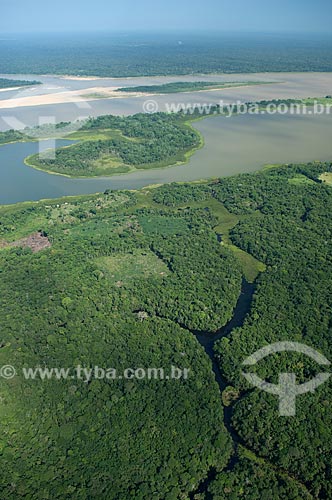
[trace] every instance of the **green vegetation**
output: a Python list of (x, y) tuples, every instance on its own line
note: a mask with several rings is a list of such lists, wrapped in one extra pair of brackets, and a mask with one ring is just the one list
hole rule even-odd
[(2, 145), (17, 142), (21, 142), (25, 140), (26, 138), (22, 132), (18, 131), (12, 129), (12, 130), (7, 131), (3, 132), (0, 132), (0, 145)]
[(282, 99), (262, 100), (258, 102), (263, 106), (265, 106), (271, 104), (288, 104), (286, 105), (295, 104), (305, 104), (310, 106), (312, 105), (316, 102), (322, 104), (332, 104), (332, 96), (328, 96), (324, 97), (310, 97), (302, 99), (296, 99), (292, 98), (286, 99)]
[(266, 82), (255, 82), (251, 81), (245, 82), (227, 82), (223, 83), (219, 82), (205, 82), (201, 81), (199, 82), (176, 82), (158, 85), (152, 85), (132, 87), (126, 87), (117, 89), (117, 91), (126, 92), (153, 93), (151, 94), (166, 94), (186, 92), (192, 92), (206, 90), (213, 90), (244, 86), (253, 85), (266, 84)]
[(146, 252), (142, 253), (134, 252), (131, 254), (124, 254), (105, 257), (101, 257), (96, 260), (97, 265), (105, 275), (109, 277), (120, 286), (128, 280), (132, 280), (136, 278), (148, 278), (154, 276), (167, 277), (168, 269), (164, 262), (160, 259), (152, 252)]
[(190, 332), (180, 328), (178, 321), (193, 328), (213, 330), (229, 320), (240, 290), (241, 273), (234, 270), (234, 257), (219, 245), (212, 228), (214, 216), (202, 209), (170, 210), (143, 208), (135, 193), (124, 192), (4, 207), (0, 209), (0, 236), (3, 241), (14, 241), (31, 231), (44, 230), (53, 247), (34, 254), (28, 249), (6, 247), (0, 251), (1, 289), (1, 364), (13, 363), (19, 373), (23, 366), (86, 366), (113, 367), (120, 371), (127, 367), (163, 367), (167, 370), (171, 365), (192, 370), (194, 375), (183, 381), (92, 380), (89, 384), (75, 380), (24, 381), (20, 376), (1, 384), (2, 451), (1, 498), (15, 499), (32, 496), (36, 498), (86, 498), (93, 496), (101, 499), (154, 498), (177, 498), (191, 492), (207, 474), (211, 467), (221, 470), (227, 463), (231, 451), (230, 440), (224, 428), (218, 388), (211, 371), (209, 360)]
[[(229, 116), (230, 108), (226, 106), (222, 108), (216, 105), (207, 110), (206, 114), (202, 114), (198, 108), (192, 108), (189, 112), (144, 114), (122, 117), (109, 115), (96, 118), (90, 118), (87, 122), (69, 123), (63, 122), (55, 126), (45, 125), (21, 131), (12, 130), (0, 133), (0, 145), (13, 142), (34, 140), (53, 137), (77, 140), (78, 144), (60, 148), (55, 151), (55, 158), (49, 158), (38, 154), (28, 157), (24, 162), (30, 166), (51, 173), (73, 177), (84, 177), (107, 176), (127, 173), (139, 169), (161, 168), (173, 165), (186, 163), (189, 159), (204, 143), (203, 137), (192, 126), (193, 121), (210, 116), (221, 115)], [(264, 110), (272, 104), (276, 106), (283, 104), (287, 105), (294, 104), (302, 106), (306, 100), (283, 100), (261, 101), (257, 103), (247, 103), (248, 109), (252, 108), (255, 112)], [(243, 111), (235, 104), (231, 111), (234, 116)], [(308, 182), (305, 178), (298, 177), (290, 182)], [(325, 105), (332, 100), (328, 97), (320, 99)], [(312, 106), (316, 99), (309, 99), (306, 105)]]
[(230, 237), (230, 230), (234, 228), (240, 220), (246, 218), (237, 216), (231, 213), (218, 201), (211, 197), (211, 186), (195, 184), (184, 187), (178, 184), (171, 184), (172, 189), (168, 186), (163, 186), (156, 190), (153, 196), (153, 201), (169, 206), (179, 206), (186, 202), (190, 201), (189, 207), (194, 208), (201, 208), (209, 209), (215, 218), (214, 230), (221, 238), (222, 245), (231, 250), (238, 260), (245, 278), (249, 283), (253, 283), (259, 274), (265, 271), (266, 267), (265, 264), (256, 259), (251, 255), (232, 244)]
[[(331, 497), (330, 464), (332, 436), (330, 403), (332, 386), (327, 383), (314, 393), (298, 397), (296, 418), (278, 417), (278, 398), (249, 387), (241, 374), (243, 358), (268, 343), (285, 339), (301, 341), (332, 357), (331, 333), (332, 189), (319, 178), (324, 173), (332, 173), (332, 164), (316, 163), (266, 169), (261, 172), (202, 183), (169, 185), (137, 192), (120, 192), (0, 207), (0, 312), (1, 332), (0, 365), (14, 365), (18, 373), (14, 379), (2, 381), (0, 490), (2, 498), (60, 498), (141, 499), (214, 498), (323, 499)], [(211, 369), (211, 362), (191, 331), (214, 332), (229, 321), (239, 296), (246, 265), (240, 266), (236, 249), (241, 249), (249, 263), (264, 263), (264, 270), (256, 280), (256, 293), (245, 324), (217, 343), (216, 352), (227, 388), (222, 398), (231, 417), (227, 427), (240, 442), (232, 452), (230, 437), (224, 426), (220, 392)], [(113, 367), (122, 373), (125, 367), (187, 367), (193, 375), (186, 380), (134, 380), (93, 378), (88, 384), (81, 380), (23, 380), (22, 367), (73, 367)], [(282, 371), (295, 370), (299, 381), (309, 379), (321, 368), (299, 355), (282, 353), (256, 367), (262, 377), (275, 382)], [(4, 246), (38, 231), (47, 236), (52, 246), (34, 254), (29, 248)]]
[(47, 74), (112, 77), (209, 74), (224, 73), (298, 72), (332, 72), (332, 42), (329, 36), (290, 35), (252, 34), (189, 34), (182, 33), (158, 34), (128, 34), (124, 43), (123, 35), (97, 34), (84, 34), (57, 36), (52, 34), (36, 36), (23, 35), (15, 40), (2, 40), (0, 50), (1, 67), (3, 72), (9, 74)]
[(314, 184), (312, 183), (316, 182), (306, 176), (302, 174), (299, 174), (294, 177), (289, 179), (288, 181), (289, 183), (294, 185), (309, 184)]
[(37, 141), (41, 139), (56, 138), (61, 138), (76, 131), (79, 125), (75, 122), (61, 122), (55, 125), (51, 124), (47, 124), (31, 128), (27, 127), (22, 130), (16, 130), (12, 129), (4, 132), (0, 132), (0, 145), (11, 143), (20, 142), (30, 142)]
[(41, 84), (41, 82), (33, 80), (32, 81), (20, 80), (10, 79), (0, 78), (0, 89), (5, 89), (9, 88), (18, 87), (33, 86)]
[[(332, 164), (313, 163), (308, 165), (295, 165), (270, 169), (255, 175), (243, 175), (222, 183), (215, 188), (215, 196), (234, 214), (245, 216), (230, 232), (232, 242), (264, 263), (268, 268), (258, 279), (257, 289), (250, 313), (243, 327), (233, 331), (229, 339), (220, 340), (216, 350), (224, 376), (240, 394), (233, 408), (232, 425), (246, 446), (281, 470), (287, 471), (290, 475), (307, 484), (314, 498), (330, 498), (332, 494), (330, 477), (331, 437), (331, 413), (328, 409), (332, 386), (329, 382), (313, 393), (297, 398), (297, 412), (295, 417), (278, 417), (278, 398), (252, 388), (241, 375), (243, 369), (242, 360), (266, 344), (284, 340), (292, 340), (305, 343), (321, 352), (330, 359), (332, 353), (330, 312), (331, 308), (330, 289), (332, 281), (331, 270), (332, 251), (330, 241), (332, 215), (331, 210), (332, 189), (321, 181), (321, 174), (332, 171)], [(298, 383), (312, 379), (320, 368), (302, 355), (284, 354), (276, 356), (270, 356), (256, 367), (260, 377), (275, 383), (282, 372), (296, 373)], [(303, 182), (303, 176), (307, 177), (308, 182)]]
[(248, 454), (245, 449), (240, 449), (240, 459), (235, 465), (233, 470), (220, 472), (209, 488), (209, 492), (212, 498), (220, 500), (239, 500), (243, 499), (250, 500), (309, 500), (313, 498), (302, 485), (296, 482), (286, 475), (273, 469), (262, 460), (258, 461), (252, 454)]
[(64, 175), (84, 177), (110, 175), (125, 173), (138, 169), (143, 169), (163, 167), (179, 163), (185, 163), (195, 150), (202, 146), (203, 141), (199, 133), (192, 128), (182, 116), (174, 114), (158, 113), (154, 115), (139, 114), (127, 117), (107, 116), (89, 119), (78, 131), (66, 136), (66, 138), (80, 140), (78, 144), (57, 149), (55, 159), (44, 158), (39, 155), (34, 155), (26, 159), (26, 163), (30, 166), (50, 172)]
[(82, 98), (87, 100), (96, 99), (106, 99), (110, 97), (109, 93), (103, 92), (94, 92), (90, 93), (82, 93), (81, 96)]
[(330, 172), (325, 172), (320, 175), (319, 179), (327, 184), (332, 185), (332, 173)]
[(303, 100), (305, 104), (310, 105), (311, 105), (316, 103), (326, 105), (331, 105), (332, 107), (332, 96), (329, 95), (329, 96), (318, 98), (308, 98)]

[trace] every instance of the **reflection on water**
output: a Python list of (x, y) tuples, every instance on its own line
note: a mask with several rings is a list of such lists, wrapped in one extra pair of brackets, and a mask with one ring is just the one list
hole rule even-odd
[[(254, 116), (244, 115), (229, 119), (222, 117), (215, 117), (196, 122), (195, 127), (205, 136), (205, 147), (193, 156), (188, 165), (171, 167), (164, 169), (139, 171), (126, 175), (95, 179), (72, 179), (44, 173), (25, 166), (23, 160), (27, 156), (37, 152), (39, 146), (35, 143), (22, 143), (0, 146), (0, 204), (7, 204), (22, 201), (98, 192), (107, 189), (137, 189), (150, 184), (194, 180), (205, 178), (228, 176), (242, 172), (249, 172), (259, 169), (263, 164), (274, 163), (309, 162), (315, 160), (332, 160), (331, 132), (332, 128), (332, 115), (312, 116)], [(69, 141), (58, 141), (58, 145), (66, 145)]]

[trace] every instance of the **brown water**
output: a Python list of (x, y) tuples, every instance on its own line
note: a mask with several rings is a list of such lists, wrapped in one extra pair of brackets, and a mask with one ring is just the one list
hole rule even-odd
[[(13, 91), (0, 92), (0, 100), (12, 100), (12, 108), (0, 109), (0, 130), (6, 130), (10, 128), (23, 128), (27, 126), (38, 125), (40, 120), (51, 116), (56, 122), (65, 121), (73, 121), (81, 117), (109, 114), (124, 115), (142, 112), (146, 97), (141, 97), (110, 99), (87, 100), (80, 104), (68, 102), (61, 104), (46, 104), (37, 106), (15, 107), (15, 98), (26, 97), (44, 94), (56, 94), (60, 92), (79, 90), (85, 91), (93, 87), (119, 87), (159, 84), (177, 81), (182, 81), (245, 82), (251, 81), (268, 82), (275, 82), (271, 84), (227, 89), (215, 91), (195, 92), (153, 96), (153, 100), (157, 101), (159, 111), (164, 111), (169, 103), (178, 104), (201, 103), (214, 104), (235, 102), (239, 100), (244, 102), (278, 98), (294, 98), (319, 97), (331, 94), (332, 90), (332, 73), (259, 73), (255, 74), (209, 75), (188, 76), (123, 78), (119, 79), (111, 78), (106, 78), (95, 80), (73, 80), (50, 75), (15, 75), (17, 79), (42, 81), (42, 85)], [(9, 78), (14, 78), (9, 75), (0, 75)], [(88, 91), (81, 94), (89, 94)]]
[(187, 165), (162, 169), (138, 171), (131, 174), (106, 178), (90, 179), (71, 179), (60, 176), (50, 175), (33, 169), (24, 165), (23, 161), (26, 156), (37, 152), (38, 145), (34, 143), (23, 143), (11, 144), (0, 147), (0, 204), (7, 204), (22, 201), (98, 192), (107, 189), (137, 189), (150, 184), (178, 181), (189, 181), (205, 178), (229, 176), (239, 173), (257, 170), (265, 164), (276, 163), (308, 162), (315, 160), (327, 161), (332, 160), (332, 115), (310, 116), (290, 116), (244, 115), (228, 119), (220, 116), (206, 119), (195, 123), (195, 127), (202, 133), (205, 139), (205, 147), (195, 154)]

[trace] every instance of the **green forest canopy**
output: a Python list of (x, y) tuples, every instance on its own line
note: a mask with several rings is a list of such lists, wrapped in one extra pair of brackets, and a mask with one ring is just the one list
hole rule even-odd
[[(0, 490), (2, 498), (95, 498), (120, 500), (155, 498), (159, 500), (185, 498), (208, 498), (207, 489), (216, 499), (307, 498), (331, 498), (331, 382), (297, 400), (297, 416), (292, 418), (279, 417), (277, 398), (247, 386), (240, 372), (243, 358), (265, 344), (284, 339), (302, 341), (332, 358), (331, 332), (332, 188), (320, 179), (323, 172), (332, 172), (332, 164), (314, 163), (306, 165), (291, 165), (201, 184), (168, 185), (136, 192), (108, 192), (96, 195), (0, 207), (0, 279), (1, 365), (13, 364), (19, 373), (22, 366), (113, 366), (119, 369), (130, 366), (178, 366), (192, 370), (194, 376), (182, 381), (155, 381), (93, 380), (88, 384), (70, 380), (25, 381), (20, 376), (2, 383), (0, 454), (4, 463), (0, 475)], [(240, 293), (243, 270), (232, 247), (222, 244), (227, 235), (233, 245), (266, 265), (266, 270), (259, 276), (252, 306), (244, 325), (219, 342), (216, 351), (224, 378), (238, 396), (230, 407), (232, 432), (242, 443), (231, 461), (232, 443), (224, 425), (221, 400), (208, 357), (190, 330), (214, 331), (229, 321)], [(296, 371), (299, 381), (311, 378), (317, 367), (306, 359), (284, 354), (259, 367), (261, 375), (276, 379), (282, 367)], [(39, 230), (49, 239), (52, 247), (33, 254), (29, 248), (4, 247)], [(135, 256), (140, 259), (138, 268), (132, 265)], [(216, 231), (221, 232), (221, 245), (216, 237)]]
[(182, 34), (137, 34), (125, 36), (104, 34), (51, 36), (51, 34), (36, 36), (22, 35), (13, 40), (1, 40), (0, 55), (2, 72), (9, 74), (50, 74), (83, 76), (120, 77), (233, 73), (292, 72), (332, 72), (332, 42), (329, 36), (277, 35), (247, 34), (200, 35), (180, 33)]

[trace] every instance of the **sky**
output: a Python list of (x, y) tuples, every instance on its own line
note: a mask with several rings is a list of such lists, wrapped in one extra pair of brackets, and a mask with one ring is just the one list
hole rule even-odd
[(299, 32), (332, 33), (332, 0), (158, 0), (6, 0), (1, 4), (0, 33), (30, 32), (35, 33), (48, 32), (99, 31), (181, 31), (212, 31), (227, 32), (231, 31), (250, 32)]

